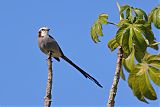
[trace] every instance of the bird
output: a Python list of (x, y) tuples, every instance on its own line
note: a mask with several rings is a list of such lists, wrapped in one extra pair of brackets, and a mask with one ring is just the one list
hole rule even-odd
[(86, 72), (74, 63), (67, 57), (65, 56), (57, 42), (53, 37), (49, 35), (49, 30), (51, 30), (47, 27), (41, 27), (38, 32), (38, 45), (40, 49), (43, 53), (47, 55), (51, 52), (52, 57), (56, 59), (59, 63), (60, 59), (61, 58), (70, 64), (74, 67), (81, 73), (82, 73), (84, 77), (89, 78), (91, 80), (100, 87), (102, 88), (102, 86), (96, 79), (91, 76)]

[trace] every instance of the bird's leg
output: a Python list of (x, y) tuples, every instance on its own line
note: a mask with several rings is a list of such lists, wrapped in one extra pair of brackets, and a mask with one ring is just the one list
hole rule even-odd
[(50, 59), (52, 56), (52, 51), (49, 51), (48, 54), (48, 58), (46, 59)]

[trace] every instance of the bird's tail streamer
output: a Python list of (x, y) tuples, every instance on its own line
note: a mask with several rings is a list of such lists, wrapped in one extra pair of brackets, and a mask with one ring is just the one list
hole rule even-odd
[(94, 78), (87, 73), (75, 64), (68, 58), (67, 57), (63, 55), (62, 58), (74, 67), (79, 71), (87, 78), (88, 78), (98, 85), (98, 86), (102, 88), (102, 85)]

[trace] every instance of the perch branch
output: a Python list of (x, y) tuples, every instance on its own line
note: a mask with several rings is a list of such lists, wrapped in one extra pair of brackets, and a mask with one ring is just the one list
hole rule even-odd
[(46, 96), (44, 98), (44, 107), (50, 107), (51, 105), (51, 100), (52, 96), (51, 92), (52, 88), (52, 77), (53, 79), (52, 74), (53, 76), (52, 71), (52, 54), (53, 53), (49, 52), (48, 57), (48, 77), (46, 91)]

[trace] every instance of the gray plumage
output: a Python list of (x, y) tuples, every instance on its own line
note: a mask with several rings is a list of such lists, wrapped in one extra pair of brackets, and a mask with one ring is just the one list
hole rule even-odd
[(38, 44), (40, 49), (43, 53), (48, 54), (50, 52), (52, 52), (52, 57), (53, 57), (58, 61), (60, 61), (59, 57), (60, 58), (61, 58), (68, 62), (70, 64), (74, 67), (80, 72), (87, 78), (88, 78), (94, 82), (100, 87), (102, 87), (101, 83), (100, 85), (99, 82), (87, 73), (75, 64), (68, 58), (64, 55), (58, 44), (55, 39), (48, 34), (49, 29), (47, 27), (43, 27), (41, 28), (40, 28), (38, 36)]

